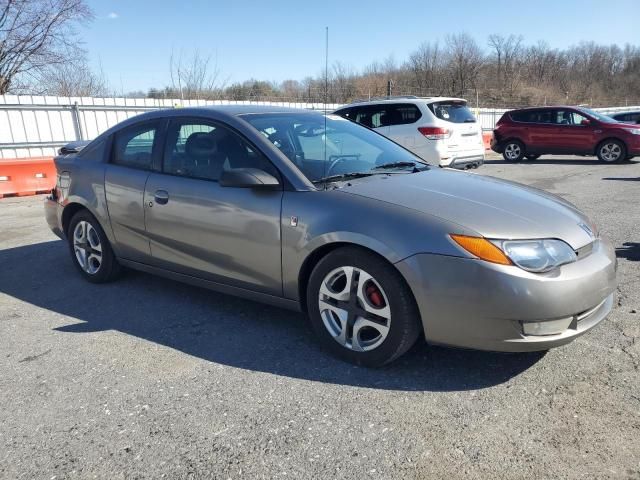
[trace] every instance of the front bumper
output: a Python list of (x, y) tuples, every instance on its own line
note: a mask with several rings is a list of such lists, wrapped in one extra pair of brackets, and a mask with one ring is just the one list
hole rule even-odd
[[(426, 339), (430, 343), (485, 350), (515, 352), (544, 350), (562, 345), (585, 333), (605, 318), (612, 309), (615, 289), (617, 264), (613, 247), (606, 240), (600, 239), (595, 242), (592, 253), (574, 263), (565, 265), (554, 271), (543, 274), (534, 274), (513, 266), (502, 266), (475, 259), (428, 254), (415, 255), (395, 264), (410, 284), (420, 310)], [(549, 335), (524, 335), (523, 323), (551, 321), (568, 318), (569, 327), (560, 333)]]
[(63, 209), (61, 205), (50, 195), (45, 198), (44, 203), (44, 208), (46, 221), (50, 228), (59, 238), (64, 239), (64, 235), (62, 225), (62, 213)]

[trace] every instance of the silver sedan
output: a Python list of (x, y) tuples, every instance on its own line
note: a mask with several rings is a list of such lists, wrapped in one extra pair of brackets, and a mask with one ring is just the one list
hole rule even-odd
[(70, 254), (80, 274), (93, 283), (113, 280), (125, 266), (250, 299), (306, 312), (320, 341), (333, 353), (356, 364), (382, 366), (403, 354), (423, 335), (429, 343), (501, 351), (543, 350), (565, 344), (600, 323), (612, 308), (617, 266), (613, 248), (584, 214), (566, 200), (533, 188), (473, 174), (429, 166), (408, 151), (371, 130), (335, 116), (306, 111), (265, 107), (180, 108), (145, 114), (120, 123), (86, 145), (68, 145), (55, 160), (59, 182), (44, 206), (50, 228), (68, 242)]

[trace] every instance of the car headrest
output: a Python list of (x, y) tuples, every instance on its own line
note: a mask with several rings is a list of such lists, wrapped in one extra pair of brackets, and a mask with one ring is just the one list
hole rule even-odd
[(213, 136), (208, 133), (202, 132), (195, 132), (188, 137), (185, 144), (185, 153), (190, 156), (203, 158), (204, 157), (209, 157), (217, 151), (217, 143)]

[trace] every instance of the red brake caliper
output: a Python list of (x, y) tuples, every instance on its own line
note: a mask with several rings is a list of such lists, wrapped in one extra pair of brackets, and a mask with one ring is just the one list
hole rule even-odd
[(377, 308), (381, 308), (385, 306), (385, 302), (381, 292), (375, 284), (369, 283), (365, 290), (367, 297), (373, 306)]

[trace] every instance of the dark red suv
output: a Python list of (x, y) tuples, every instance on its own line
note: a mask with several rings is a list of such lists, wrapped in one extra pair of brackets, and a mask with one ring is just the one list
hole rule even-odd
[(491, 144), (493, 150), (502, 154), (506, 161), (517, 162), (525, 159), (534, 160), (543, 154), (596, 155), (600, 161), (609, 163), (626, 160), (640, 154), (640, 126), (620, 123), (607, 116), (586, 108), (558, 106), (529, 108), (510, 111), (504, 114), (495, 127)]

